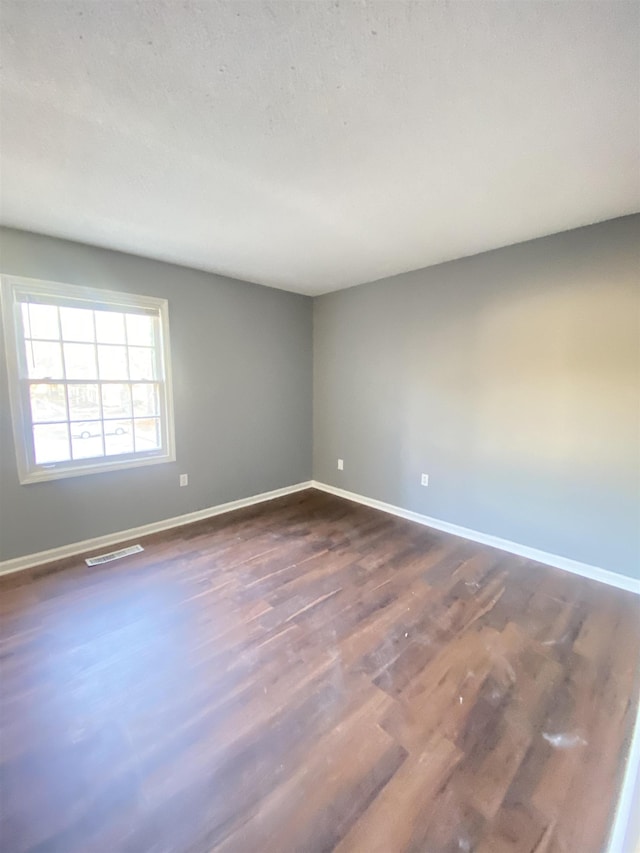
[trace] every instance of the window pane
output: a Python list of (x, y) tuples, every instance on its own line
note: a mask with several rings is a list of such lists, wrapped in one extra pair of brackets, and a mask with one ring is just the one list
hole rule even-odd
[(73, 458), (76, 459), (96, 457), (104, 456), (102, 438), (102, 423), (98, 421), (96, 422), (86, 422), (70, 423)]
[(34, 422), (45, 421), (67, 421), (65, 394), (65, 386), (61, 384), (37, 384), (30, 386), (30, 395), (32, 419)]
[(96, 335), (99, 343), (109, 343), (124, 344), (126, 340), (125, 335), (124, 315), (121, 313), (106, 311), (95, 311), (96, 331)]
[(59, 339), (58, 314), (56, 306), (29, 303), (30, 329), (32, 338), (47, 339)]
[(157, 415), (159, 413), (158, 402), (158, 390), (157, 385), (149, 383), (144, 384), (135, 384), (132, 386), (133, 406), (134, 415), (141, 416)]
[(154, 346), (154, 318), (148, 315), (126, 314), (127, 332), (127, 337), (129, 345), (149, 346)]
[(129, 347), (129, 354), (130, 374), (132, 379), (155, 379), (154, 358), (154, 352), (152, 349), (136, 347)]
[(97, 373), (95, 359), (95, 347), (91, 344), (64, 343), (64, 352), (66, 375), (68, 379), (97, 379)]
[(135, 446), (136, 452), (148, 451), (161, 448), (161, 435), (160, 422), (158, 418), (150, 418), (148, 419), (137, 419), (134, 421), (135, 435)]
[(115, 455), (133, 452), (134, 448), (132, 422), (128, 420), (116, 420), (114, 421), (105, 421), (104, 425), (105, 439), (105, 449), (107, 455)]
[(59, 343), (48, 343), (36, 341), (27, 341), (25, 342), (29, 378), (49, 378), (56, 379), (63, 378), (63, 374), (61, 350)]
[(94, 341), (93, 310), (76, 308), (60, 307), (60, 318), (62, 330), (62, 336), (64, 340), (77, 341)]
[(69, 416), (71, 420), (87, 420), (100, 418), (100, 409), (99, 386), (96, 384), (73, 384), (68, 386)]
[(102, 386), (103, 416), (105, 418), (131, 417), (131, 397), (130, 386), (127, 384), (107, 384)]
[(120, 346), (98, 345), (98, 357), (100, 369), (100, 378), (106, 380), (119, 380), (128, 379), (126, 347)]
[(35, 457), (36, 464), (43, 464), (61, 461), (66, 461), (70, 460), (69, 447), (68, 424), (54, 424), (52, 425), (34, 425), (33, 430)]

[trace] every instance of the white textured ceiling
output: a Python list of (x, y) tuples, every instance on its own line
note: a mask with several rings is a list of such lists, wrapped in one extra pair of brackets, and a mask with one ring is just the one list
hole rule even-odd
[(3, 177), (0, 214), (4, 224), (154, 257), (304, 293), (320, 293), (639, 210), (640, 206), (640, 4), (633, 2), (436, 2), (316, 0), (309, 2), (109, 0), (2, 0), (3, 85), (0, 106)]

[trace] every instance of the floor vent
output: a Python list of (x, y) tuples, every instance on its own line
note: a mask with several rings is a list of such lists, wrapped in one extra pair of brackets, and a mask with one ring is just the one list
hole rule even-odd
[(144, 550), (142, 546), (138, 544), (105, 554), (85, 559), (86, 566), (94, 566), (115, 560), (137, 553), (141, 552)]

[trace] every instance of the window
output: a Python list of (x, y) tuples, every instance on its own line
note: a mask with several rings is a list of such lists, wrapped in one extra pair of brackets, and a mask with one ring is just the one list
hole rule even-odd
[(168, 337), (168, 309), (166, 300), (27, 279), (2, 276), (2, 300), (13, 423), (20, 482), (27, 483), (175, 460)]

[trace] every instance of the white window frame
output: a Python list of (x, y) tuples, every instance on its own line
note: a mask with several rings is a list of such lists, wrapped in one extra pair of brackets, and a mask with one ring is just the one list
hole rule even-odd
[[(0, 278), (0, 289), (13, 430), (19, 480), (23, 484), (27, 484), (176, 461), (169, 332), (168, 300), (159, 298), (2, 274)], [(49, 300), (54, 304), (97, 309), (102, 305), (119, 308), (124, 312), (128, 309), (143, 309), (157, 317), (155, 328), (158, 383), (160, 387), (159, 414), (162, 437), (161, 450), (149, 451), (41, 464), (35, 462), (29, 383), (38, 381), (28, 379), (21, 307), (27, 296)]]

